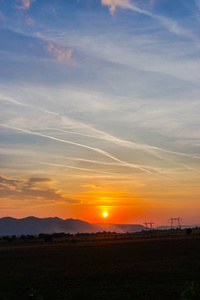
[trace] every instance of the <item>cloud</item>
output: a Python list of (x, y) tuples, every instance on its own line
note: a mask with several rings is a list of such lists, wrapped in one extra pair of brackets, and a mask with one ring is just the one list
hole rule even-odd
[(28, 10), (33, 2), (37, 1), (35, 0), (17, 0), (17, 2), (20, 2), (20, 5), (17, 5), (16, 3), (16, 8), (20, 10)]
[(63, 132), (68, 132), (73, 134), (78, 135), (86, 136), (94, 138), (111, 142), (119, 145), (122, 146), (134, 149), (139, 149), (143, 151), (151, 154), (156, 157), (163, 158), (163, 157), (159, 155), (159, 152), (162, 152), (172, 154), (199, 159), (200, 157), (195, 155), (173, 151), (158, 147), (149, 145), (136, 143), (118, 138), (103, 131), (88, 126), (88, 128), (89, 128), (99, 135), (95, 135), (87, 134), (66, 130), (51, 128), (53, 130)]
[(101, 186), (97, 186), (92, 184), (87, 184), (85, 185), (81, 185), (81, 187), (86, 188), (98, 189), (102, 187)]
[[(87, 162), (95, 164), (105, 165), (112, 166), (121, 166), (121, 164), (120, 163), (108, 162), (101, 161), (88, 159), (81, 158), (71, 157), (64, 157), (67, 159), (78, 161), (82, 162), (86, 162), (87, 164)], [(2, 149), (0, 153), (3, 153)]]
[(20, 181), (7, 178), (8, 177), (0, 176), (0, 185), (3, 186), (7, 186), (12, 187), (10, 186), (14, 187), (17, 186), (17, 185)]
[(50, 182), (54, 181), (50, 178), (30, 178), (29, 181), (29, 183), (33, 184), (38, 183)]
[(38, 161), (34, 161), (34, 163), (42, 164), (56, 167), (68, 168), (78, 170), (93, 172), (98, 173), (106, 174), (115, 175), (120, 175), (116, 173), (109, 172), (93, 169), (78, 167), (73, 166), (69, 165), (58, 164), (54, 163), (49, 163)]
[[(109, 6), (109, 10), (112, 15), (113, 15), (116, 9), (116, 7), (120, 7), (124, 9), (129, 9), (133, 11), (147, 16), (156, 20), (171, 32), (177, 35), (186, 37), (191, 39), (195, 41), (196, 43), (196, 38), (192, 33), (185, 29), (180, 27), (176, 22), (172, 20), (162, 16), (155, 14), (152, 13), (146, 10), (142, 9), (131, 3), (130, 4), (130, 0), (101, 0), (102, 5), (104, 5)], [(197, 1), (196, 5), (199, 5), (199, 2)]]
[(109, 10), (112, 15), (113, 15), (117, 7), (123, 8), (123, 9), (127, 8), (127, 4), (129, 4), (130, 0), (101, 0), (102, 5), (107, 6), (109, 6)]
[[(66, 126), (66, 124), (76, 128), (87, 130), (87, 133), (80, 132), (47, 127), (43, 128), (45, 129), (66, 133), (71, 133), (71, 134), (89, 137), (119, 145), (128, 148), (148, 153), (156, 157), (161, 158), (165, 160), (165, 155), (163, 158), (163, 154), (171, 154), (180, 156), (185, 157), (195, 158), (199, 159), (200, 157), (196, 155), (172, 151), (162, 148), (145, 144), (136, 143), (131, 141), (122, 139), (95, 128), (92, 126), (75, 120), (67, 117), (63, 117), (63, 115), (52, 111), (47, 111), (42, 108), (38, 107), (33, 107), (27, 104), (24, 104), (9, 97), (2, 97), (2, 101), (3, 100), (10, 102), (14, 104), (31, 108), (36, 109), (36, 110), (60, 117), (62, 121)], [(101, 154), (106, 157), (110, 158), (114, 161), (105, 163), (101, 161), (98, 163), (102, 164), (107, 164), (115, 166), (127, 167), (133, 169), (137, 169), (146, 173), (152, 174), (155, 176), (163, 173), (163, 170), (150, 166), (143, 164), (132, 163), (128, 163), (127, 161), (118, 159), (117, 156), (111, 155), (111, 153), (103, 150), (96, 147), (92, 147), (86, 144), (76, 143), (66, 139), (60, 138), (47, 134), (39, 133), (42, 131), (32, 131), (25, 129), (25, 124), (19, 128), (16, 126), (10, 126), (2, 124), (0, 125), (14, 130), (19, 130), (26, 133), (43, 137), (49, 139), (64, 143), (72, 144), (73, 145), (91, 150)], [(86, 171), (101, 173), (104, 171), (98, 170), (98, 168), (86, 168), (62, 164), (58, 165), (56, 164), (52, 164), (56, 167), (68, 168)], [(105, 174), (118, 174), (118, 172), (114, 173), (112, 171)], [(94, 160), (93, 163), (97, 163), (99, 162)], [(45, 162), (40, 159), (41, 163)], [(38, 128), (36, 124), (35, 130)], [(30, 121), (28, 126), (31, 126)], [(86, 161), (92, 163), (92, 162), (92, 161)], [(41, 130), (41, 123), (40, 128)], [(52, 126), (52, 120), (51, 123)]]
[(199, 10), (200, 10), (200, 0), (195, 0), (195, 3)]
[[(108, 152), (98, 148), (70, 141), (43, 134), (24, 129), (6, 125), (4, 124), (0, 124), (0, 126), (11, 129), (20, 131), (25, 133), (42, 137), (59, 142), (73, 145), (91, 150), (111, 159), (118, 162), (123, 166), (124, 166), (142, 171), (150, 174), (159, 176), (159, 175), (149, 170), (138, 164), (129, 163), (123, 160), (121, 160), (116, 157)], [(157, 148), (155, 147), (151, 147), (155, 149)], [(174, 152), (169, 152), (172, 153), (176, 153)], [(156, 168), (155, 171), (157, 171)]]
[[(19, 105), (35, 109), (39, 111), (54, 115), (57, 117), (61, 117), (62, 121), (63, 122), (70, 126), (88, 130), (93, 132), (93, 134), (78, 132), (74, 132), (72, 131), (46, 127), (45, 129), (55, 130), (56, 131), (65, 133), (71, 133), (77, 135), (84, 136), (106, 141), (115, 144), (128, 148), (142, 151), (150, 154), (156, 157), (164, 159), (163, 154), (169, 154), (176, 155), (184, 157), (193, 158), (199, 159), (200, 157), (197, 155), (190, 154), (173, 151), (167, 149), (149, 145), (137, 143), (119, 138), (108, 133), (97, 129), (89, 125), (72, 119), (67, 117), (63, 117), (63, 116), (55, 112), (45, 110), (38, 107), (34, 107), (27, 104), (22, 103), (11, 98), (2, 96), (2, 100), (3, 100)], [(9, 126), (4, 124), (0, 124), (0, 125), (11, 129), (18, 130), (31, 134), (40, 136), (60, 142), (65, 143), (73, 144), (74, 145), (92, 150), (105, 156), (110, 158), (115, 161), (115, 164), (128, 167), (139, 169), (145, 172), (150, 173), (150, 169), (152, 174), (155, 172), (159, 172), (158, 168), (153, 168), (148, 166), (144, 166), (139, 164), (130, 164), (124, 161), (118, 159), (109, 153), (105, 151), (98, 148), (89, 146), (82, 144), (69, 141), (58, 138), (52, 136), (41, 134), (37, 132), (34, 132), (20, 128)], [(93, 161), (94, 163), (98, 163), (103, 164), (101, 162)], [(103, 163), (104, 164), (108, 164), (113, 165), (113, 162), (111, 163)], [(86, 169), (89, 171), (96, 171), (91, 169)], [(72, 166), (62, 166), (67, 167), (72, 168)], [(98, 174), (100, 172), (97, 170)], [(169, 127), (169, 125), (166, 126)]]
[(72, 49), (64, 49), (61, 44), (55, 43), (57, 44), (50, 42), (49, 41), (46, 47), (47, 51), (53, 55), (58, 61), (70, 61), (71, 59), (72, 53)]
[(33, 25), (35, 21), (29, 16), (27, 16), (27, 12), (29, 9), (32, 3), (36, 1), (37, 0), (16, 0), (17, 3), (20, 3), (20, 5), (16, 4), (15, 7), (15, 8), (19, 10), (21, 15), (22, 15), (24, 19), (25, 17), (25, 23), (26, 21), (27, 25)]
[(34, 24), (34, 20), (30, 17), (27, 17), (26, 19), (26, 23), (29, 25), (33, 25)]
[(5, 21), (6, 19), (6, 18), (2, 12), (0, 10), (0, 20)]
[(80, 201), (73, 199), (69, 198), (63, 194), (57, 189), (49, 185), (50, 181), (52, 184), (53, 180), (50, 178), (35, 178), (16, 180), (17, 179), (8, 178), (4, 176), (0, 176), (0, 200), (9, 200), (14, 201), (17, 203), (22, 203), (19, 205), (26, 206), (31, 206), (40, 205), (48, 203), (64, 202), (74, 204), (72, 203), (77, 203)]
[(34, 178), (30, 178), (25, 184), (27, 186), (31, 187), (38, 186), (40, 184), (47, 183), (51, 183), (49, 182), (53, 183), (54, 181), (50, 178), (38, 178), (32, 177)]

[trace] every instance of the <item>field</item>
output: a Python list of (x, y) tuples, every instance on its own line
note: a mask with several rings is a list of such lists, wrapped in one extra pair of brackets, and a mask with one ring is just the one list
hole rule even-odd
[(136, 236), (129, 239), (98, 239), (91, 241), (81, 240), (61, 241), (45, 243), (45, 242), (3, 244), (0, 248), (0, 258), (1, 262), (0, 275), (0, 300), (22, 300), (29, 299), (29, 294), (34, 292), (34, 300), (87, 299), (139, 299), (144, 300), (187, 299), (200, 299), (199, 287), (200, 281), (200, 235), (186, 236), (146, 237), (140, 238)]

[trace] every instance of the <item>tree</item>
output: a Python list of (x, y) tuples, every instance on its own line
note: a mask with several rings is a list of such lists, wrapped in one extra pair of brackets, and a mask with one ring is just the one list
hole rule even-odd
[(189, 235), (191, 235), (192, 231), (192, 229), (191, 228), (187, 228), (186, 230), (186, 234)]

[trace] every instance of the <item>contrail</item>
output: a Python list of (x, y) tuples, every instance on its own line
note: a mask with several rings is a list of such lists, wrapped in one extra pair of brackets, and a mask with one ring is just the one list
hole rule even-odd
[[(65, 157), (65, 159), (68, 159), (78, 161), (87, 162), (96, 164), (107, 165), (113, 166), (128, 167), (124, 165), (123, 165), (120, 163), (116, 163), (104, 162), (96, 160), (85, 159), (72, 157)], [(152, 169), (154, 171), (160, 172), (160, 170), (162, 169), (153, 167), (141, 165), (136, 164), (138, 165), (135, 166), (147, 169)]]
[(85, 136), (102, 140), (108, 141), (126, 147), (134, 149), (140, 149), (156, 157), (163, 159), (162, 155), (158, 155), (158, 152), (162, 152), (175, 155), (192, 158), (200, 159), (200, 157), (199, 156), (187, 154), (169, 150), (154, 146), (148, 146), (150, 145), (136, 143), (121, 139), (111, 135), (103, 131), (96, 129), (89, 125), (77, 121), (67, 117), (68, 118), (64, 117), (58, 113), (57, 113), (47, 110), (22, 103), (11, 98), (2, 96), (4, 101), (5, 100), (11, 102), (15, 104), (27, 107), (46, 113), (60, 117), (63, 122), (66, 123), (66, 122), (75, 125), (75, 124), (83, 128), (88, 128), (93, 131), (101, 135), (97, 136), (83, 133), (74, 132), (72, 131), (53, 128), (46, 128), (52, 130), (71, 133), (76, 135)]
[(113, 175), (120, 175), (119, 173), (115, 173), (103, 171), (90, 169), (86, 168), (77, 167), (66, 165), (59, 164), (49, 163), (38, 161), (32, 161), (30, 162), (37, 163), (47, 165), (59, 167), (68, 168), (80, 170), (94, 172), (106, 174)]
[(159, 156), (153, 152), (154, 150), (156, 151), (168, 153), (186, 157), (195, 158), (200, 159), (200, 157), (198, 156), (182, 153), (168, 150), (154, 146), (151, 146), (143, 144), (139, 144), (118, 138), (99, 130), (91, 128), (88, 126), (90, 129), (102, 134), (104, 135), (102, 136), (98, 136), (82, 133), (75, 132), (68, 130), (57, 129), (53, 128), (48, 128), (47, 126), (47, 129), (54, 130), (56, 131), (70, 133), (76, 135), (85, 136), (98, 139), (109, 141), (115, 143), (119, 145), (128, 147), (134, 149), (141, 149), (144, 151), (148, 152), (157, 157), (161, 158), (163, 157)]
[(38, 133), (24, 129), (10, 126), (4, 124), (0, 124), (0, 126), (11, 129), (16, 130), (27, 133), (33, 135), (40, 136), (49, 139), (64, 143), (71, 144), (80, 147), (88, 149), (94, 151), (111, 159), (120, 163), (125, 166), (137, 169), (141, 169), (140, 170), (150, 174), (153, 175), (157, 175), (143, 168), (138, 165), (130, 163), (128, 163), (117, 158), (105, 151), (98, 148), (92, 147), (82, 144), (65, 140), (57, 138), (47, 135), (39, 133)]
[(12, 98), (6, 96), (0, 95), (0, 100), (2, 100), (7, 101), (20, 106), (26, 107), (39, 111), (47, 113), (52, 115), (59, 116), (60, 116), (59, 114), (54, 112), (50, 111), (37, 107), (24, 103), (23, 103)]
[(12, 98), (6, 96), (0, 95), (2, 101), (3, 100), (19, 105), (22, 106), (28, 106), (29, 108), (29, 105), (22, 103)]
[(139, 13), (150, 17), (158, 21), (166, 28), (171, 32), (177, 35), (186, 37), (193, 40), (199, 47), (199, 42), (193, 34), (187, 30), (183, 28), (182, 28), (174, 21), (165, 17), (155, 14), (143, 9), (141, 9), (133, 4), (129, 3), (127, 3), (126, 6), (126, 8)]
[(200, 172), (200, 171), (193, 168), (189, 167), (184, 164), (181, 164), (182, 166), (189, 170), (199, 174)]
[(97, 164), (107, 165), (114, 166), (122, 166), (121, 163), (102, 162), (103, 161), (93, 160), (80, 158), (70, 157), (65, 157), (65, 159), (68, 159), (78, 161), (87, 162)]

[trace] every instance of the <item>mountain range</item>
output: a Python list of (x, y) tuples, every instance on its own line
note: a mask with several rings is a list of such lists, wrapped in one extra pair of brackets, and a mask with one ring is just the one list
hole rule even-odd
[(120, 233), (131, 232), (136, 232), (145, 229), (144, 225), (134, 224), (109, 224), (103, 223), (97, 224), (93, 224), (77, 219), (68, 219), (64, 220), (57, 217), (51, 218), (37, 218), (32, 216), (24, 218), (20, 219), (17, 219), (9, 217), (5, 217), (0, 219), (0, 236), (9, 235), (14, 235), (18, 236), (24, 234), (37, 235), (40, 233), (50, 234), (55, 233), (62, 232), (74, 234), (79, 232), (80, 233), (89, 233), (103, 231), (107, 231)]

